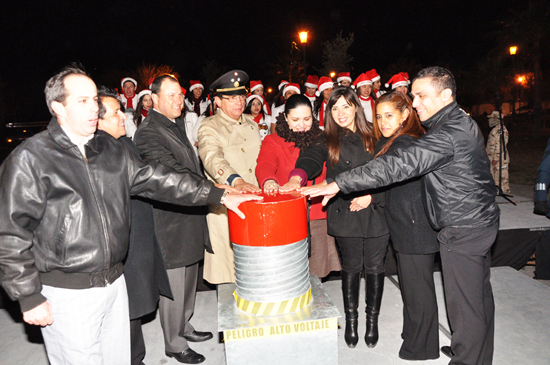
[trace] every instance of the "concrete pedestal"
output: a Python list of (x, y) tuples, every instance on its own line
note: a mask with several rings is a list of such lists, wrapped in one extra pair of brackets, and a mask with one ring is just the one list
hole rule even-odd
[(315, 276), (311, 276), (312, 298), (310, 305), (299, 311), (279, 316), (257, 316), (246, 313), (237, 308), (233, 294), (236, 284), (223, 284), (218, 286), (218, 331), (223, 332), (227, 365), (244, 364), (306, 364), (338, 364), (338, 342), (337, 333), (339, 312), (323, 288), (319, 279)]

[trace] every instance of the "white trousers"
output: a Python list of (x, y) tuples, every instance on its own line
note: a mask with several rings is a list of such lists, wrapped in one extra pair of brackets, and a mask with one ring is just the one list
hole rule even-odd
[(42, 293), (51, 305), (54, 324), (41, 328), (49, 360), (52, 365), (86, 364), (117, 365), (130, 364), (130, 333), (128, 299), (125, 280), (123, 275), (113, 283), (105, 287), (82, 289), (66, 289), (43, 285)]

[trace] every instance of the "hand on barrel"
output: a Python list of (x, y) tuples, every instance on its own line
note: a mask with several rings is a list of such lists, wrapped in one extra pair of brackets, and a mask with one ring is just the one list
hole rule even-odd
[(239, 192), (244, 193), (261, 193), (261, 189), (254, 185), (246, 182), (244, 179), (238, 179), (234, 181), (234, 186)]
[(264, 193), (269, 194), (276, 194), (279, 190), (281, 188), (278, 183), (274, 180), (272, 179), (268, 179), (270, 180), (266, 180), (263, 186), (263, 189)]
[(299, 190), (301, 187), (301, 180), (299, 176), (292, 176), (286, 184), (279, 188), (279, 192), (283, 193), (287, 193), (293, 191)]
[(263, 200), (263, 197), (257, 195), (238, 193), (229, 193), (223, 201), (223, 205), (229, 210), (233, 211), (236, 214), (242, 219), (246, 218), (245, 217), (244, 213), (238, 209), (239, 205), (244, 202), (247, 201), (259, 200)]
[(329, 184), (323, 183), (315, 185), (308, 187), (304, 187), (300, 189), (303, 194), (310, 197), (310, 198), (318, 196), (324, 196), (322, 203), (324, 207), (329, 201), (332, 198), (341, 190), (335, 182)]

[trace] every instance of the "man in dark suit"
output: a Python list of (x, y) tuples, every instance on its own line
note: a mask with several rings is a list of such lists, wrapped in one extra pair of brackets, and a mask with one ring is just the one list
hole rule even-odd
[[(159, 313), (164, 336), (166, 355), (184, 363), (202, 363), (206, 358), (189, 348), (188, 341), (193, 342), (207, 341), (213, 337), (212, 333), (195, 331), (189, 321), (194, 312), (195, 298), (198, 275), (199, 261), (203, 259), (205, 249), (212, 253), (206, 219), (207, 207), (184, 207), (154, 202), (154, 222), (156, 235), (164, 258), (174, 299), (161, 297), (159, 303)], [(135, 133), (134, 140), (143, 158), (155, 161), (179, 172), (189, 171), (204, 178), (199, 161), (186, 135), (184, 121), (181, 117), (183, 105), (183, 94), (180, 84), (173, 76), (163, 75), (155, 79), (151, 85), (153, 108)]]
[[(154, 231), (153, 208), (149, 203), (138, 197), (131, 197), (131, 218), (129, 251), (124, 263), (124, 272), (128, 294), (130, 320), (131, 352), (131, 365), (142, 365), (146, 352), (142, 329), (142, 317), (156, 310), (160, 295), (173, 299), (166, 270), (158, 242)], [(125, 125), (126, 115), (121, 109), (121, 103), (116, 92), (101, 86), (98, 90), (98, 130), (102, 130), (120, 141), (133, 153), (139, 157), (139, 152), (130, 138), (126, 137), (126, 130)]]

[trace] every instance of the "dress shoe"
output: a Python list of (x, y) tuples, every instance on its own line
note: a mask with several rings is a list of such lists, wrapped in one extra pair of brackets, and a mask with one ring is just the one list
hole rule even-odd
[(210, 332), (204, 332), (194, 331), (190, 334), (182, 336), (188, 341), (191, 342), (201, 342), (209, 340), (213, 338), (213, 334)]
[(442, 346), (441, 348), (441, 352), (445, 355), (450, 358), (452, 358), (454, 355), (450, 346)]
[(180, 353), (166, 352), (168, 351), (165, 352), (166, 356), (173, 358), (179, 362), (181, 363), (192, 364), (197, 364), (201, 363), (205, 361), (205, 357), (202, 355), (197, 353), (193, 350), (190, 348)]

